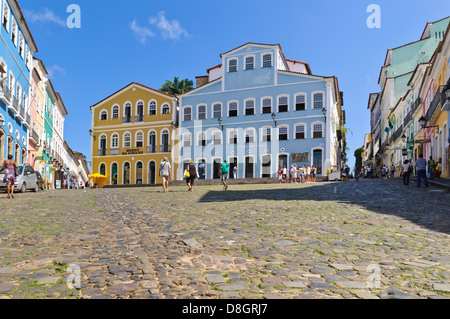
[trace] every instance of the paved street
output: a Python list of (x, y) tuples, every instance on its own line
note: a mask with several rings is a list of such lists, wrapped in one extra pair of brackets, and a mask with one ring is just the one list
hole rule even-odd
[(184, 186), (170, 187), (170, 192), (164, 194), (161, 187), (56, 191), (17, 194), (15, 200), (7, 200), (4, 193), (0, 193), (0, 298), (271, 298), (335, 298), (339, 299), (432, 298), (450, 298), (450, 258), (449, 249), (450, 217), (450, 194), (432, 185), (429, 189), (412, 187), (404, 189), (400, 180), (363, 180), (359, 182), (302, 184), (231, 185), (227, 191), (222, 191), (222, 185), (198, 186), (192, 194)]

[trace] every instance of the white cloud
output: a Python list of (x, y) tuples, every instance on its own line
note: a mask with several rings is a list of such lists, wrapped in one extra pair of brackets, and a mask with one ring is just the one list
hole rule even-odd
[(66, 69), (63, 68), (57, 65), (50, 66), (52, 67), (47, 68), (48, 76), (50, 78), (54, 78), (57, 73), (64, 75), (66, 74)]
[(160, 30), (162, 37), (170, 39), (177, 40), (182, 36), (188, 37), (189, 35), (187, 31), (181, 26), (179, 21), (175, 20), (167, 20), (165, 16), (165, 11), (158, 12), (158, 18), (150, 18), (149, 23), (156, 26)]
[(43, 12), (36, 12), (25, 10), (24, 9), (24, 13), (25, 15), (27, 20), (33, 23), (55, 23), (63, 27), (66, 27), (66, 21), (55, 15), (52, 11), (47, 8), (44, 8)]
[(136, 20), (134, 20), (130, 25), (130, 29), (131, 29), (138, 39), (144, 45), (148, 37), (153, 37), (156, 35), (151, 30), (145, 27), (142, 27), (137, 24)]

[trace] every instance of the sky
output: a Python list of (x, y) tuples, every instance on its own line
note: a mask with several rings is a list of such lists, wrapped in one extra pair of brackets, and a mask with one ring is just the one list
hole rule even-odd
[[(91, 106), (132, 82), (138, 82), (159, 90), (165, 80), (172, 80), (175, 76), (195, 81), (195, 76), (206, 75), (206, 69), (221, 63), (219, 55), (248, 42), (280, 44), (286, 58), (308, 62), (314, 75), (338, 77), (340, 89), (344, 94), (344, 107), (346, 119), (349, 166), (354, 167), (354, 150), (363, 145), (364, 135), (370, 131), (370, 116), (367, 106), (369, 94), (380, 91), (378, 77), (388, 49), (419, 40), (427, 22), (434, 22), (450, 15), (450, 0), (345, 0), (341, 1), (329, 0), (314, 1), (298, 0), (197, 0), (191, 1), (169, 0), (164, 1), (144, 0), (18, 0), (39, 50), (35, 55), (44, 62), (55, 90), (59, 92), (69, 113), (65, 120), (64, 138), (73, 150), (83, 153), (90, 160), (90, 146)], [(379, 25), (371, 29), (366, 21), (373, 21), (374, 11), (367, 9), (372, 3), (379, 7)], [(80, 9), (79, 20), (74, 20), (73, 3)], [(68, 24), (68, 22), (80, 21), (79, 25)]]

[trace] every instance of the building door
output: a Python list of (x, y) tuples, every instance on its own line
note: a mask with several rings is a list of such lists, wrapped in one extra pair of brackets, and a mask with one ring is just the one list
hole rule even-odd
[(234, 178), (234, 176), (233, 172), (234, 168), (238, 165), (238, 161), (237, 157), (231, 157), (229, 163), (229, 178)]
[(132, 108), (131, 104), (127, 103), (125, 106), (125, 115), (123, 121), (125, 123), (130, 123), (131, 121), (131, 108)]
[(286, 166), (287, 168), (288, 166), (288, 156), (286, 155), (279, 155), (278, 168), (283, 168), (285, 164)]
[(245, 159), (245, 178), (254, 178), (254, 158), (249, 156), (248, 155)]
[(262, 175), (260, 175), (264, 178), (270, 178), (271, 176), (271, 156), (269, 155), (264, 155), (262, 158), (261, 167), (262, 171)]
[(199, 179), (203, 180), (206, 179), (206, 160), (204, 159), (199, 159), (198, 162), (198, 171)]
[(117, 163), (113, 163), (111, 169), (111, 184), (113, 185), (117, 185), (118, 181), (118, 167)]
[(131, 163), (127, 162), (124, 164), (123, 179), (123, 184), (130, 184), (130, 164)]
[(140, 161), (136, 163), (136, 184), (142, 184), (143, 182), (143, 165), (141, 161)]
[(155, 161), (150, 161), (149, 165), (148, 178), (148, 184), (154, 185), (156, 182), (156, 165)]
[(313, 164), (317, 169), (317, 175), (322, 175), (322, 150), (314, 150), (313, 153)]
[(213, 162), (213, 179), (220, 179), (221, 177), (221, 160), (219, 158), (215, 158)]

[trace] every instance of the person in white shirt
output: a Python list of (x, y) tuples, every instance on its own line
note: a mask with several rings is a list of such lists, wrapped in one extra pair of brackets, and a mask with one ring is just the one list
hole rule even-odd
[(405, 160), (401, 168), (401, 175), (403, 178), (404, 187), (406, 188), (409, 187), (410, 174), (411, 166), (409, 160)]

